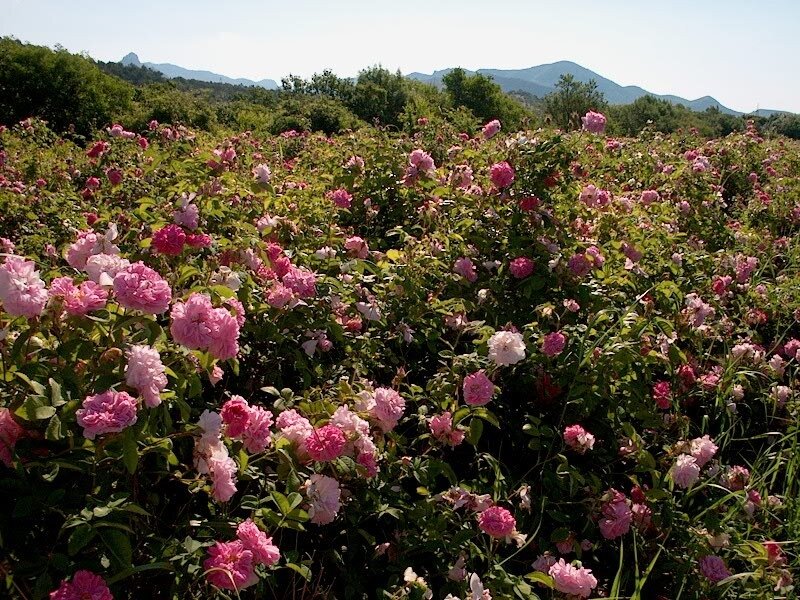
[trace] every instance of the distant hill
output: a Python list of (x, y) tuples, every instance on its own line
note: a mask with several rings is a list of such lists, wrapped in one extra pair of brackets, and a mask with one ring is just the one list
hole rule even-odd
[[(555, 90), (555, 86), (561, 75), (570, 74), (578, 81), (584, 83), (593, 79), (597, 82), (598, 88), (610, 104), (628, 104), (645, 95), (650, 95), (677, 104), (681, 104), (695, 111), (702, 111), (715, 106), (722, 112), (733, 115), (745, 114), (726, 107), (712, 97), (706, 96), (694, 100), (690, 100), (673, 95), (662, 95), (654, 94), (638, 86), (623, 86), (571, 61), (560, 61), (555, 63), (514, 70), (488, 69), (480, 69), (476, 72), (490, 77), (506, 92), (523, 91), (542, 98)], [(453, 69), (443, 69), (430, 74), (412, 73), (407, 77), (441, 87), (443, 77)], [(750, 114), (766, 117), (783, 111), (760, 109)]]
[(135, 53), (131, 52), (124, 57), (120, 62), (124, 65), (141, 66), (147, 67), (161, 73), (168, 78), (181, 78), (189, 80), (195, 80), (216, 83), (225, 83), (235, 85), (253, 86), (260, 87), (267, 89), (278, 89), (278, 85), (273, 79), (264, 79), (257, 81), (250, 80), (245, 78), (232, 78), (205, 70), (194, 70), (188, 69), (169, 63), (154, 63), (148, 62), (142, 63), (139, 58)]
[[(725, 106), (711, 96), (705, 96), (692, 100), (673, 95), (664, 95), (654, 94), (638, 86), (623, 86), (589, 69), (570, 61), (561, 61), (522, 69), (479, 69), (477, 73), (489, 76), (506, 92), (525, 92), (535, 97), (542, 98), (555, 91), (555, 87), (561, 75), (570, 74), (579, 82), (597, 81), (598, 88), (610, 104), (628, 104), (643, 96), (649, 95), (677, 104), (683, 105), (692, 110), (701, 111), (714, 107), (724, 113), (737, 116), (745, 114)], [(141, 62), (136, 54), (131, 52), (120, 61), (121, 65), (144, 66), (163, 74), (166, 78), (180, 78), (208, 82), (259, 87), (272, 90), (279, 89), (278, 83), (270, 78), (257, 81), (244, 78), (234, 78), (204, 70), (193, 70), (168, 63)], [(409, 78), (441, 87), (443, 77), (453, 69), (449, 68), (427, 74), (416, 72), (406, 75)], [(786, 111), (759, 109), (747, 114), (765, 117)], [(471, 74), (476, 72), (466, 71)]]

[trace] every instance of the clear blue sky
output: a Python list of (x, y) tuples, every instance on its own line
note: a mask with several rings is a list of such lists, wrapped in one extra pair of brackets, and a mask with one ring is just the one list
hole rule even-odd
[(282, 0), (139, 0), (135, 2), (74, 0), (0, 0), (0, 34), (51, 46), (59, 43), (73, 52), (85, 52), (99, 60), (119, 60), (126, 52), (136, 52), (142, 61), (174, 63), (189, 68), (206, 69), (234, 77), (279, 79), (290, 72), (306, 76), (326, 68), (346, 77), (376, 62), (405, 73), (457, 66), (468, 68), (519, 68), (569, 59), (624, 85), (639, 85), (655, 93), (672, 93), (691, 99), (710, 94), (726, 105), (745, 112), (758, 107), (800, 111), (800, 0), (671, 0), (655, 2), (648, 0), (489, 0), (482, 2), (467, 0)]

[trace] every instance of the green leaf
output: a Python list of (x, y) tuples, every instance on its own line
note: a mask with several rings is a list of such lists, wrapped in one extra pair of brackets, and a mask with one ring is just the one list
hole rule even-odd
[(50, 395), (51, 399), (51, 405), (55, 407), (59, 407), (66, 403), (62, 396), (62, 390), (61, 386), (58, 382), (51, 378), (50, 377), (49, 381), (51, 393)]
[(129, 428), (123, 437), (123, 461), (129, 473), (131, 474), (135, 473), (138, 463), (139, 457), (137, 444), (133, 430)]
[(551, 589), (555, 588), (554, 587), (554, 581), (552, 577), (546, 574), (539, 571), (535, 571), (525, 575), (525, 579), (533, 582), (542, 584), (546, 586)]
[(45, 432), (45, 438), (50, 441), (58, 441), (63, 437), (61, 431), (61, 422), (58, 416), (54, 415), (50, 420), (48, 424), (47, 428)]
[(307, 566), (303, 565), (298, 565), (294, 563), (287, 563), (286, 566), (287, 567), (301, 575), (305, 579), (310, 582), (311, 576), (311, 570)]
[(132, 557), (132, 547), (128, 535), (115, 528), (113, 529), (106, 529), (100, 532), (100, 537), (108, 548), (117, 564), (120, 569), (127, 569), (131, 567)]
[(55, 415), (56, 411), (54, 407), (47, 405), (45, 396), (39, 395), (37, 396), (28, 396), (21, 406), (17, 409), (16, 414), (21, 417), (27, 420), (32, 421), (48, 419)]
[(470, 423), (469, 432), (468, 430), (467, 439), (471, 445), (476, 446), (482, 435), (484, 427), (483, 422), (480, 418), (473, 418)]
[(67, 551), (70, 556), (74, 556), (92, 540), (95, 536), (95, 531), (89, 524), (83, 524), (74, 528), (68, 539), (68, 544)]
[(281, 493), (277, 491), (273, 491), (271, 495), (282, 515), (287, 515), (291, 512), (292, 508), (291, 504), (286, 496)]

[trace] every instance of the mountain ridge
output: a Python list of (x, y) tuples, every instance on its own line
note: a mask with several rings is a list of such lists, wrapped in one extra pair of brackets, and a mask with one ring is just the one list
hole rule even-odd
[(256, 81), (244, 78), (233, 78), (205, 70), (195, 70), (182, 67), (169, 63), (163, 63), (141, 62), (137, 54), (130, 52), (121, 59), (120, 64), (144, 67), (146, 67), (161, 73), (168, 78), (178, 78), (191, 79), (214, 83), (225, 83), (235, 85), (241, 85), (259, 87), (267, 89), (278, 89), (279, 85), (273, 79), (264, 79)]
[[(558, 61), (521, 69), (498, 69), (486, 68), (475, 71), (465, 70), (469, 74), (477, 73), (489, 76), (506, 92), (524, 91), (540, 98), (555, 91), (555, 87), (561, 75), (570, 74), (579, 82), (586, 83), (593, 79), (610, 104), (629, 104), (641, 97), (648, 95), (677, 104), (681, 104), (692, 110), (701, 111), (715, 107), (724, 113), (737, 116), (746, 115), (768, 116), (789, 111), (760, 109), (747, 113), (740, 112), (725, 106), (713, 97), (708, 95), (691, 100), (672, 94), (655, 94), (639, 86), (623, 86), (589, 69), (571, 61)], [(148, 67), (171, 79), (177, 77), (209, 82), (261, 87), (267, 89), (280, 89), (278, 83), (272, 79), (251, 80), (246, 78), (233, 78), (206, 70), (193, 70), (169, 63), (142, 62), (133, 51), (121, 59), (120, 64)], [(407, 78), (442, 87), (442, 77), (454, 68), (439, 69), (430, 74), (415, 72), (406, 75)]]

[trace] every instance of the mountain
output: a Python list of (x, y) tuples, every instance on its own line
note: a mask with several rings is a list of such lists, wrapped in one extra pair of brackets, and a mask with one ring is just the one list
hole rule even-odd
[(262, 87), (268, 89), (278, 89), (278, 85), (273, 79), (263, 79), (258, 81), (242, 78), (232, 78), (205, 70), (192, 70), (168, 63), (152, 63), (148, 62), (142, 63), (134, 52), (130, 52), (119, 62), (124, 65), (143, 66), (159, 72), (169, 78), (179, 78), (218, 83), (224, 83), (237, 85)]
[[(628, 104), (645, 95), (649, 95), (677, 104), (681, 104), (695, 111), (702, 111), (715, 106), (722, 112), (733, 115), (745, 114), (724, 106), (712, 97), (706, 96), (693, 100), (689, 100), (673, 95), (664, 95), (654, 94), (638, 86), (623, 86), (571, 61), (559, 61), (559, 62), (531, 67), (526, 69), (505, 70), (499, 69), (480, 69), (476, 72), (490, 77), (506, 92), (521, 90), (542, 98), (553, 91), (561, 75), (570, 74), (579, 82), (585, 83), (593, 79), (610, 104)], [(412, 73), (407, 77), (439, 86), (442, 86), (442, 77), (453, 69), (443, 69), (430, 74)], [(765, 116), (781, 111), (760, 109), (749, 114)], [(475, 72), (465, 71), (471, 74)]]
[[(489, 76), (506, 92), (522, 91), (541, 98), (555, 91), (555, 86), (562, 75), (571, 74), (577, 81), (585, 83), (593, 79), (610, 104), (628, 104), (645, 95), (649, 95), (677, 104), (681, 104), (692, 110), (701, 111), (714, 107), (724, 113), (737, 116), (745, 114), (726, 107), (710, 95), (691, 100), (672, 95), (664, 95), (654, 94), (638, 86), (623, 86), (589, 69), (570, 61), (561, 61), (522, 69), (479, 69), (477, 73)], [(137, 55), (131, 51), (120, 62), (124, 65), (145, 66), (161, 73), (168, 78), (182, 78), (210, 82), (278, 89), (279, 85), (273, 79), (264, 79), (257, 81), (241, 78), (232, 78), (205, 70), (192, 70), (168, 63), (142, 63)], [(443, 77), (454, 69), (448, 68), (428, 74), (416, 72), (406, 75), (409, 78), (441, 87)], [(748, 114), (765, 117), (786, 111), (759, 109)], [(475, 72), (464, 70), (471, 75)]]

